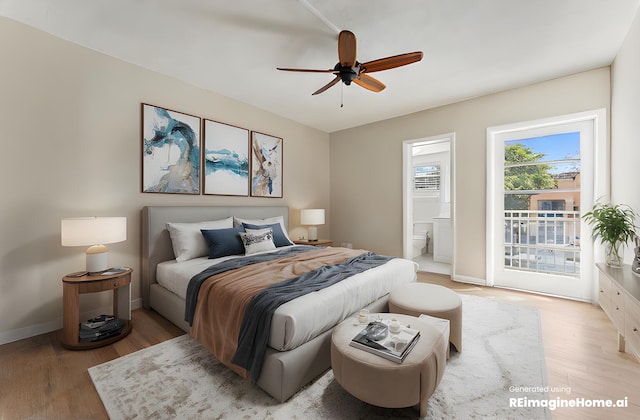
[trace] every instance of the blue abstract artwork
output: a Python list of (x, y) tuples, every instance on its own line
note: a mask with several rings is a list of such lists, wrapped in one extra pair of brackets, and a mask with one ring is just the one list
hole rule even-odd
[(143, 163), (143, 192), (200, 194), (200, 142), (201, 118), (142, 103)]
[(205, 119), (204, 124), (204, 194), (249, 196), (249, 130), (218, 122)]
[(251, 196), (260, 197), (275, 197), (280, 198), (283, 196), (282, 173), (283, 143), (282, 139), (265, 134), (253, 131), (251, 142)]

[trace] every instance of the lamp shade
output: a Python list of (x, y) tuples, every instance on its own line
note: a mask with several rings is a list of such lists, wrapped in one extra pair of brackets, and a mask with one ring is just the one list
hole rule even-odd
[(325, 223), (325, 209), (301, 209), (301, 225), (321, 225)]
[(71, 218), (63, 219), (61, 223), (61, 246), (86, 246), (121, 242), (126, 240), (126, 217), (83, 217), (79, 218)]
[(61, 223), (61, 246), (90, 246), (86, 251), (86, 271), (90, 274), (96, 274), (104, 271), (109, 268), (108, 255), (108, 249), (104, 244), (126, 241), (126, 217), (83, 217), (81, 218), (71, 218), (63, 219)]

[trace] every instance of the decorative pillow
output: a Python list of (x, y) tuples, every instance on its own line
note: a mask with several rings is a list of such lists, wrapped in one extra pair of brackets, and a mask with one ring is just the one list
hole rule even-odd
[(280, 224), (278, 223), (271, 224), (265, 225), (257, 225), (246, 223), (242, 223), (242, 224), (246, 231), (253, 229), (253, 230), (260, 229), (266, 229), (271, 228), (273, 233), (273, 241), (276, 247), (288, 246), (293, 244), (284, 233)]
[(233, 217), (234, 221), (234, 226), (240, 226), (244, 223), (263, 226), (264, 225), (269, 225), (277, 223), (280, 224), (282, 232), (285, 238), (290, 242), (292, 242), (288, 236), (283, 216), (276, 216), (268, 218), (260, 219), (247, 219), (243, 218)]
[(273, 241), (273, 235), (271, 227), (266, 229), (254, 230), (250, 229), (240, 233), (241, 238), (244, 246), (245, 254), (248, 255), (260, 252), (277, 249)]
[(210, 259), (233, 255), (242, 255), (245, 251), (243, 243), (240, 234), (245, 232), (243, 227), (235, 227), (237, 228), (232, 228), (208, 230), (204, 229), (201, 231), (201, 235), (208, 246), (208, 254)]
[(169, 232), (176, 261), (180, 262), (207, 255), (208, 251), (207, 245), (201, 233), (201, 229), (220, 229), (233, 227), (233, 217), (213, 221), (206, 221), (190, 223), (175, 223), (171, 222), (167, 223), (167, 228)]

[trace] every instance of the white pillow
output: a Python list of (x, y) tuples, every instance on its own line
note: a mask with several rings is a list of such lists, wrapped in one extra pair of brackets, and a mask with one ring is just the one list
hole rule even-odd
[(262, 229), (258, 230), (248, 229), (244, 232), (239, 232), (245, 249), (245, 255), (248, 255), (276, 249), (273, 239), (272, 228)]
[(239, 218), (234, 216), (234, 227), (238, 227), (245, 223), (255, 225), (262, 225), (278, 223), (281, 225), (282, 231), (285, 236), (289, 242), (292, 242), (288, 236), (287, 229), (285, 225), (283, 216), (277, 216), (268, 218), (260, 219), (249, 219)]
[(229, 217), (221, 220), (186, 223), (175, 223), (171, 222), (167, 223), (167, 228), (169, 232), (176, 261), (180, 262), (189, 260), (195, 258), (208, 255), (208, 248), (200, 229), (224, 229), (233, 227), (233, 218)]

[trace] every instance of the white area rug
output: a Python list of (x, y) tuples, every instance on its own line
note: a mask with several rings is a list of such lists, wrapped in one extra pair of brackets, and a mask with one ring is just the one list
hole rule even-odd
[[(339, 419), (418, 418), (417, 408), (385, 409), (363, 403), (345, 392), (335, 380), (330, 370), (281, 405), (257, 387), (242, 379), (220, 363), (196, 341), (185, 335), (91, 368), (89, 373), (111, 419), (277, 419)], [(525, 387), (546, 387), (546, 372), (538, 311), (532, 308), (503, 303), (480, 297), (463, 295), (463, 349), (461, 353), (452, 352), (439, 387), (429, 400), (427, 419), (512, 418), (551, 418), (548, 410), (537, 408), (510, 408), (510, 399), (544, 400), (548, 397), (544, 391), (522, 392)]]

